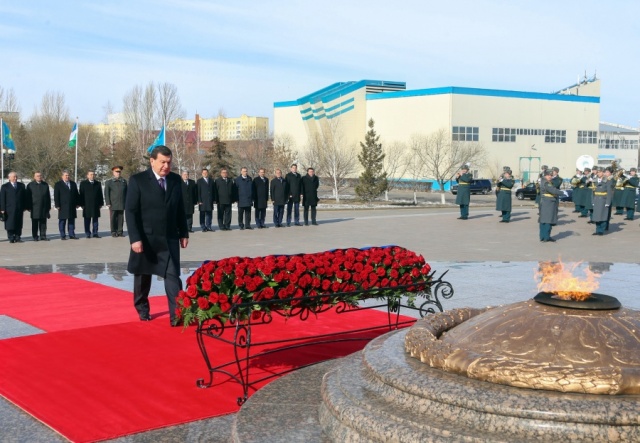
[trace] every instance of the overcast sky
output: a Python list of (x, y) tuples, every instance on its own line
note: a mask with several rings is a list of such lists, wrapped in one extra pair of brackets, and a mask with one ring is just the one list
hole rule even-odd
[(150, 81), (175, 83), (189, 119), (197, 112), (203, 117), (213, 117), (223, 108), (227, 116), (251, 115), (273, 117), (273, 102), (296, 99), (335, 82), (368, 79), (407, 82), (407, 89), (456, 86), (540, 92), (553, 92), (575, 83), (579, 77), (597, 75), (601, 80), (601, 120), (637, 127), (640, 116), (640, 0), (581, 1), (484, 1), (380, 0), (356, 1), (293, 1), (107, 0), (97, 1), (3, 0), (0, 9), (0, 87), (15, 90), (24, 120), (31, 115), (46, 91), (63, 92), (72, 118), (78, 116), (81, 122), (101, 122), (105, 116), (105, 106), (109, 101), (116, 112), (122, 109), (122, 97), (136, 85), (145, 85)]

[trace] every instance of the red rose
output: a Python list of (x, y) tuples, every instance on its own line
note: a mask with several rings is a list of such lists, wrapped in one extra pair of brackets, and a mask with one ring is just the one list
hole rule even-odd
[(322, 290), (326, 291), (327, 290), (330, 288), (331, 283), (330, 281), (325, 279), (325, 280), (322, 281)]
[(217, 285), (220, 285), (222, 282), (222, 275), (216, 272), (213, 279), (213, 283)]
[(234, 281), (235, 286), (240, 287), (244, 286), (245, 283), (243, 279), (241, 278), (236, 278)]
[(190, 307), (191, 305), (191, 299), (189, 298), (183, 298), (181, 301), (182, 305), (186, 308)]
[(205, 310), (209, 308), (209, 302), (206, 298), (202, 297), (199, 297), (197, 300), (199, 308), (203, 310)]
[(231, 308), (231, 304), (227, 303), (221, 303), (220, 307), (223, 313), (227, 311)]
[(420, 271), (416, 268), (413, 268), (411, 271), (411, 276), (415, 278), (416, 278), (420, 275)]
[(187, 291), (186, 292), (189, 297), (194, 298), (197, 294), (197, 290), (195, 285), (190, 285), (187, 289)]
[(378, 267), (376, 271), (377, 275), (381, 277), (386, 275), (386, 269), (382, 267)]
[(211, 292), (208, 298), (210, 303), (217, 304), (219, 301), (219, 297), (218, 293), (214, 292)]
[(251, 315), (251, 318), (254, 320), (259, 320), (261, 317), (261, 312), (259, 311), (253, 311)]
[(429, 264), (425, 264), (422, 268), (421, 270), (421, 274), (426, 275), (430, 274), (431, 268)]
[(211, 281), (207, 279), (202, 282), (202, 290), (205, 291), (210, 291), (212, 288), (212, 283)]
[(264, 298), (268, 300), (272, 299), (274, 297), (275, 293), (274, 289), (270, 287), (268, 287), (264, 289), (263, 288), (262, 293)]
[(396, 269), (392, 269), (390, 272), (390, 277), (393, 279), (397, 279), (399, 275), (398, 271)]
[(221, 304), (228, 303), (229, 298), (228, 297), (226, 294), (221, 293), (220, 295), (219, 293), (219, 303)]

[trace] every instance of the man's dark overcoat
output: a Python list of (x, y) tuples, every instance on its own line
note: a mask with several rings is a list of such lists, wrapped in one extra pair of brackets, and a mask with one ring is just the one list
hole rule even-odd
[(103, 192), (101, 182), (94, 180), (92, 184), (89, 180), (85, 180), (80, 183), (80, 203), (83, 208), (83, 218), (95, 218), (100, 217), (100, 209), (104, 204)]
[(68, 187), (62, 179), (54, 184), (54, 205), (56, 208), (60, 208), (58, 212), (58, 219), (75, 219), (77, 216), (76, 207), (80, 205), (80, 197), (76, 183), (70, 180)]

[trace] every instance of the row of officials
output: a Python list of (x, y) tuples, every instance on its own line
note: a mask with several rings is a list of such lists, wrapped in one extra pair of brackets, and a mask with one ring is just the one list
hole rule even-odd
[[(255, 227), (266, 228), (265, 219), (269, 200), (273, 205), (273, 222), (276, 227), (284, 227), (284, 215), (286, 206), (286, 226), (301, 226), (299, 206), (303, 206), (304, 225), (317, 225), (316, 216), (317, 212), (319, 180), (313, 168), (309, 168), (303, 177), (297, 170), (297, 165), (293, 164), (285, 177), (279, 168), (272, 179), (266, 177), (263, 167), (255, 178), (248, 176), (246, 167), (242, 168), (239, 176), (234, 179), (228, 177), (228, 169), (222, 169), (218, 178), (210, 178), (208, 169), (202, 169), (200, 178), (196, 181), (190, 178), (187, 171), (182, 172), (182, 193), (189, 232), (193, 232), (193, 219), (196, 205), (199, 210), (200, 226), (203, 232), (214, 231), (212, 224), (214, 204), (217, 208), (218, 228), (223, 231), (231, 230), (231, 207), (236, 202), (238, 207), (238, 225), (241, 230), (251, 229), (251, 210), (255, 210)], [(79, 186), (70, 179), (69, 171), (65, 170), (53, 188), (53, 206), (58, 210), (58, 226), (61, 240), (78, 239), (75, 230), (75, 220), (81, 207), (86, 238), (98, 238), (100, 209), (106, 205), (109, 210), (111, 237), (123, 237), (124, 216), (128, 182), (122, 176), (122, 166), (113, 166), (112, 171), (113, 177), (106, 181), (103, 189), (102, 183), (95, 179), (95, 171), (89, 171)], [(17, 172), (9, 172), (7, 182), (0, 189), (0, 219), (4, 222), (10, 244), (22, 242), (23, 217), (24, 211), (29, 211), (32, 224), (32, 236), (34, 241), (48, 241), (47, 224), (52, 206), (50, 188), (40, 172), (34, 173), (33, 180), (26, 185), (18, 181)]]

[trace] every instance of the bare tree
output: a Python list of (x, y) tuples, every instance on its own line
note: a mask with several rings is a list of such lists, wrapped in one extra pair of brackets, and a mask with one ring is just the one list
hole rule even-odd
[(415, 154), (418, 152), (427, 144), (427, 137), (423, 135), (415, 134), (411, 136), (409, 144), (409, 150), (405, 155), (406, 172), (411, 179), (414, 204), (417, 205), (417, 192), (421, 190), (419, 183), (420, 180), (424, 179), (425, 171), (425, 163)]
[(5, 89), (0, 85), (0, 113), (20, 113), (20, 108), (18, 102), (17, 97), (13, 88)]
[(270, 169), (272, 160), (272, 153), (273, 151), (272, 140), (268, 139), (251, 139), (247, 140), (241, 140), (229, 142), (229, 150), (235, 158), (235, 163), (242, 165), (247, 167), (250, 175), (256, 175), (259, 169), (263, 167)]
[(385, 192), (385, 200), (388, 200), (388, 193), (389, 191), (397, 188), (407, 171), (408, 166), (406, 156), (406, 145), (401, 142), (394, 142), (388, 145), (385, 145), (384, 151), (385, 155), (383, 165), (384, 171), (387, 175), (388, 186)]
[[(276, 168), (281, 168), (288, 169), (289, 166), (295, 162), (298, 156), (298, 152), (295, 150), (296, 146), (295, 141), (291, 135), (287, 133), (283, 133), (273, 137), (273, 149), (271, 163), (268, 169), (272, 171)], [(313, 163), (308, 166), (317, 167)]]
[(325, 123), (322, 127), (321, 131), (315, 134), (310, 138), (306, 155), (307, 162), (312, 165), (317, 165), (318, 176), (330, 178), (336, 203), (340, 201), (340, 190), (347, 187), (348, 183), (345, 179), (353, 175), (356, 170), (357, 162), (356, 148), (355, 145), (348, 146), (345, 142), (343, 133), (338, 119), (333, 119)]
[(138, 154), (140, 164), (135, 169), (139, 169), (142, 164), (146, 150), (153, 140), (153, 131), (155, 130), (157, 120), (155, 116), (156, 97), (154, 84), (151, 82), (145, 87), (138, 85), (134, 86), (125, 96), (123, 100), (123, 113), (128, 129), (127, 137)]
[(450, 133), (444, 129), (441, 129), (425, 138), (421, 137), (421, 142), (416, 145), (412, 151), (420, 162), (424, 165), (424, 170), (427, 175), (436, 179), (440, 187), (441, 197), (442, 204), (445, 202), (445, 184), (450, 181), (462, 164), (468, 163), (480, 166), (486, 164), (486, 151), (480, 143), (474, 142), (452, 142)]
[(186, 114), (185, 110), (182, 107), (177, 88), (174, 84), (164, 82), (166, 83), (157, 84), (157, 109), (159, 121), (161, 124), (165, 125), (172, 121), (180, 118), (184, 118)]

